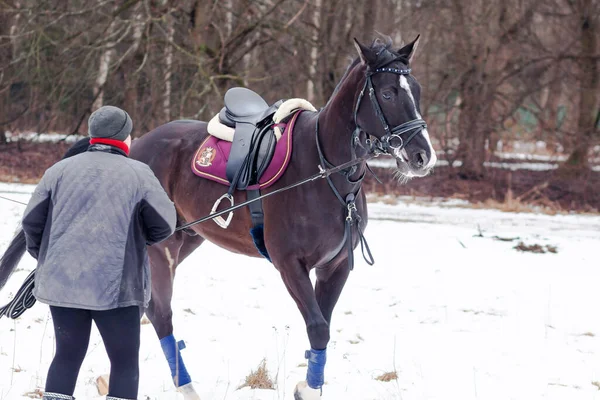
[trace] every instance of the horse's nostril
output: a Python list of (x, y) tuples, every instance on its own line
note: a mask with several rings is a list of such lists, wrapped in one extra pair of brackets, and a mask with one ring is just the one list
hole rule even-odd
[(427, 156), (425, 151), (418, 151), (420, 152), (416, 153), (416, 165), (420, 168), (424, 167), (427, 164), (428, 160)]

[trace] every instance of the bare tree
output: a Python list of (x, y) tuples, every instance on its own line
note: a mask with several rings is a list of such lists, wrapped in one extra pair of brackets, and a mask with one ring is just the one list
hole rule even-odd
[(580, 71), (578, 80), (579, 92), (579, 109), (577, 125), (577, 132), (575, 146), (566, 163), (568, 167), (588, 168), (588, 154), (592, 144), (599, 139), (599, 131), (598, 124), (600, 117), (600, 69), (599, 65), (600, 59), (600, 47), (598, 43), (600, 32), (600, 2), (596, 0), (568, 0), (568, 4), (576, 21), (579, 45), (579, 55), (577, 62)]
[[(10, 64), (12, 57), (11, 43), (9, 38), (8, 17), (4, 9), (0, 15), (0, 64), (3, 68), (0, 72), (0, 144), (5, 144), (7, 140), (6, 135), (6, 129), (9, 117), (8, 113), (8, 109), (10, 85), (10, 71), (5, 67)], [(3, 4), (0, 7), (5, 7)]]
[(307, 81), (307, 99), (311, 102), (315, 102), (316, 98), (315, 89), (315, 82), (317, 79), (317, 71), (319, 51), (320, 24), (321, 16), (320, 17), (321, 9), (321, 0), (315, 0), (314, 10), (312, 10), (313, 16), (314, 32), (312, 37), (312, 41), (310, 53), (309, 79)]
[(169, 12), (165, 17), (166, 19), (166, 40), (164, 54), (164, 83), (165, 87), (163, 104), (164, 122), (170, 121), (171, 117), (171, 91), (172, 87), (171, 83), (171, 79), (173, 67), (173, 44), (175, 31), (173, 19)]
[(115, 41), (116, 37), (114, 33), (117, 23), (117, 19), (115, 19), (109, 24), (108, 31), (112, 33), (105, 45), (100, 57), (97, 77), (93, 88), (93, 92), (95, 99), (91, 110), (95, 110), (103, 106), (104, 102), (104, 96), (103, 92), (107, 79), (112, 61), (116, 53), (115, 48), (116, 43)]
[[(0, 123), (8, 121), (17, 129), (81, 131), (91, 110), (104, 103), (122, 106), (131, 114), (137, 135), (171, 119), (183, 117), (208, 119), (222, 107), (223, 93), (232, 86), (247, 85), (271, 101), (286, 97), (308, 97), (318, 108), (331, 94), (354, 53), (352, 36), (369, 43), (377, 31), (395, 38), (396, 46), (420, 33), (422, 37), (414, 71), (422, 86), (422, 111), (449, 160), (462, 160), (461, 177), (480, 178), (485, 174), (484, 166), (498, 138), (557, 141), (573, 152), (569, 162), (584, 166), (589, 148), (599, 140), (596, 120), (598, 115), (598, 32), (599, 0), (509, 0), (501, 2), (478, 0), (296, 0), (225, 0), (217, 3), (198, 0), (133, 0), (115, 3), (111, 0), (84, 2), (73, 0), (7, 0), (0, 3)], [(532, 115), (538, 126), (530, 130), (519, 117), (524, 114)], [(0, 127), (0, 141), (6, 127)]]

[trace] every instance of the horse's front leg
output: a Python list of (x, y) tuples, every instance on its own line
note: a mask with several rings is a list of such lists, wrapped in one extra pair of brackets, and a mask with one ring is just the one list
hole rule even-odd
[(316, 269), (316, 298), (322, 313), (329, 326), (330, 324), (333, 310), (341, 294), (343, 288), (348, 278), (350, 270), (347, 259), (342, 260)]
[[(326, 350), (330, 337), (329, 323), (323, 313), (309, 277), (309, 268), (298, 262), (288, 262), (280, 270), (282, 278), (289, 292), (295, 301), (305, 321), (311, 349), (306, 352), (305, 356), (308, 361), (307, 376), (306, 381), (300, 382), (297, 386), (294, 394), (296, 400), (309, 400), (320, 399), (324, 380), (324, 369), (326, 361)], [(341, 291), (341, 287), (333, 296), (321, 295), (325, 304), (331, 304), (332, 309)], [(329, 276), (325, 282), (331, 282), (334, 276)], [(344, 283), (347, 277), (347, 273), (343, 278)], [(317, 283), (317, 290), (323, 291), (319, 287)], [(329, 319), (332, 311), (328, 311)], [(339, 272), (336, 276), (343, 276)]]
[[(338, 300), (349, 275), (349, 268), (346, 260), (342, 260), (341, 262), (331, 263), (317, 269), (316, 274), (317, 279), (315, 289), (316, 299), (322, 314), (327, 324), (327, 339), (329, 340), (331, 324), (331, 319), (334, 308)], [(319, 398), (321, 390), (312, 387), (310, 383), (311, 370), (311, 360), (309, 357), (309, 370), (307, 376), (307, 381), (299, 383), (296, 388), (296, 399), (308, 399)], [(321, 368), (324, 368), (325, 361), (325, 350), (322, 355), (314, 351), (314, 346), (310, 353), (310, 358), (314, 358), (318, 361), (312, 365), (315, 370), (320, 366), (319, 359), (321, 357), (322, 364)]]

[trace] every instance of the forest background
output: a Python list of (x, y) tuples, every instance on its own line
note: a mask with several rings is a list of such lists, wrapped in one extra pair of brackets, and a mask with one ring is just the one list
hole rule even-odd
[[(397, 47), (421, 35), (418, 52), (411, 68), (422, 86), (421, 107), (441, 163), (432, 176), (400, 186), (384, 168), (380, 173), (385, 184), (375, 190), (384, 193), (458, 197), (477, 202), (492, 200), (504, 204), (522, 202), (555, 210), (599, 211), (600, 201), (600, 0), (222, 0), (218, 1), (186, 0), (0, 0), (0, 181), (35, 181), (66, 147), (67, 143), (41, 143), (22, 138), (25, 132), (85, 135), (89, 113), (106, 103), (127, 109), (134, 121), (134, 136), (139, 136), (168, 121), (183, 118), (207, 120), (221, 108), (224, 91), (233, 86), (246, 86), (260, 93), (270, 103), (282, 98), (303, 97), (318, 107), (323, 106), (355, 54), (353, 37), (368, 45), (380, 34), (390, 36)], [(529, 166), (517, 166), (525, 158)]]

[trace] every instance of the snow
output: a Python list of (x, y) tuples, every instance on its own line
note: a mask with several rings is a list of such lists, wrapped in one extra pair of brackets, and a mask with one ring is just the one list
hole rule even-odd
[(497, 151), (493, 153), (498, 157), (502, 159), (514, 159), (534, 161), (547, 161), (545, 162), (566, 161), (567, 159), (567, 155), (555, 155), (541, 154), (519, 153), (513, 153), (501, 152)]
[[(600, 390), (592, 383), (600, 381), (600, 297), (597, 252), (600, 236), (600, 215), (541, 215), (466, 208), (464, 203), (437, 201), (427, 204), (411, 204), (405, 197), (395, 204), (372, 203), (366, 234), (377, 264), (368, 267), (356, 251), (357, 262), (334, 313), (323, 399), (387, 400), (392, 399), (524, 399), (600, 399)], [(188, 344), (183, 356), (201, 399), (291, 399), (294, 385), (305, 377), (303, 353), (309, 347), (303, 320), (274, 268), (267, 261), (231, 254), (207, 243), (180, 266), (177, 273), (173, 303), (175, 336)], [(38, 303), (18, 321), (0, 319), (0, 399), (22, 399), (24, 394), (42, 386), (54, 351), (52, 326), (47, 306)], [(140, 399), (181, 399), (172, 386), (168, 367), (151, 324), (142, 326)], [(95, 328), (79, 378), (75, 395), (78, 399), (100, 399), (94, 384), (96, 377), (109, 371), (109, 362)], [(0, 199), (0, 251), (5, 250), (23, 210), (23, 206)], [(264, 359), (276, 386), (276, 390), (236, 390), (248, 373)], [(34, 266), (34, 261), (27, 256), (0, 295), (0, 304), (4, 304)], [(0, 195), (26, 202), (34, 186), (29, 185), (0, 184)], [(559, 253), (533, 254), (512, 249), (521, 239), (526, 244), (556, 245)], [(398, 381), (380, 382), (374, 377), (396, 370)], [(512, 242), (496, 240), (492, 237), (520, 238)]]
[[(511, 162), (492, 162), (488, 161), (483, 163), (485, 167), (492, 168), (507, 169), (512, 171), (519, 170), (544, 171), (557, 169), (559, 165), (558, 163), (543, 162), (521, 162), (517, 163)], [(371, 167), (384, 168), (395, 168), (395, 160), (391, 158), (387, 157), (385, 158), (381, 158), (369, 160), (368, 163)], [(450, 165), (449, 161), (437, 159), (436, 167), (445, 167)], [(454, 160), (452, 164), (453, 167), (459, 167), (463, 164), (461, 160)], [(600, 165), (595, 165), (590, 168), (596, 172), (600, 172)]]
[(12, 141), (25, 140), (34, 142), (45, 143), (50, 142), (55, 143), (61, 141), (65, 141), (68, 143), (73, 143), (87, 136), (85, 136), (72, 134), (72, 135), (53, 133), (40, 133), (32, 132), (16, 133), (6, 132), (7, 140)]

